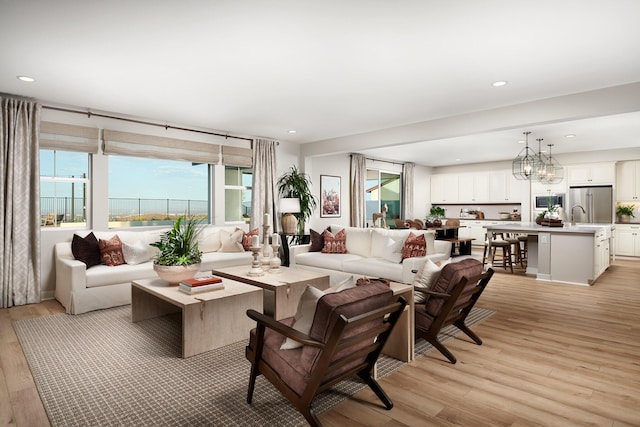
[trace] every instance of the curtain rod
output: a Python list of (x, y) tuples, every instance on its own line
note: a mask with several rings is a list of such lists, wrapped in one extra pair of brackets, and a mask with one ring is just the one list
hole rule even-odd
[(119, 120), (135, 123), (153, 126), (162, 127), (166, 129), (171, 129), (205, 134), (249, 141), (253, 142), (253, 138), (242, 137), (231, 135), (199, 130), (173, 126), (167, 124), (163, 124), (133, 119), (120, 117), (88, 111), (83, 111), (52, 106), (42, 105), (42, 108), (59, 111), (80, 114), (86, 115), (90, 118), (92, 116), (100, 117)]
[(395, 165), (399, 165), (404, 166), (404, 163), (400, 163), (392, 161), (385, 160), (368, 157), (365, 157), (366, 160), (370, 160), (375, 161), (389, 163)]

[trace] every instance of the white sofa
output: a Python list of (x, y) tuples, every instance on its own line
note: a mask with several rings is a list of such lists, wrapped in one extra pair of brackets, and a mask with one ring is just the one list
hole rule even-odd
[[(338, 282), (344, 278), (345, 274), (387, 278), (397, 282), (412, 283), (416, 272), (427, 259), (437, 261), (449, 259), (451, 255), (451, 242), (440, 240), (435, 240), (435, 232), (431, 230), (367, 228), (344, 227), (339, 225), (331, 225), (330, 229), (334, 234), (345, 228), (347, 253), (339, 254), (316, 252), (309, 252), (311, 244), (292, 246), (290, 250), (290, 266), (324, 272), (330, 275), (332, 284)], [(392, 262), (382, 257), (388, 237), (396, 241), (404, 240), (408, 237), (410, 232), (416, 234), (424, 234), (427, 241), (427, 256), (406, 258), (399, 262)]]
[[(156, 253), (156, 248), (148, 246), (149, 261), (138, 264), (124, 264), (116, 266), (99, 265), (87, 268), (85, 263), (74, 258), (71, 247), (71, 241), (57, 243), (54, 249), (56, 276), (55, 298), (63, 305), (69, 314), (79, 314), (94, 310), (108, 308), (131, 303), (131, 280), (158, 277), (153, 269), (153, 257)], [(240, 265), (251, 266), (252, 252), (219, 252), (220, 245), (220, 229), (232, 233), (236, 227), (226, 227), (206, 226), (199, 235), (199, 247), (203, 253), (200, 271), (206, 272), (216, 268)], [(109, 239), (117, 234), (121, 241), (132, 245), (142, 241), (146, 244), (159, 241), (161, 233), (166, 232), (168, 228), (150, 230), (94, 232), (97, 239)], [(86, 236), (91, 230), (76, 234), (82, 237)]]

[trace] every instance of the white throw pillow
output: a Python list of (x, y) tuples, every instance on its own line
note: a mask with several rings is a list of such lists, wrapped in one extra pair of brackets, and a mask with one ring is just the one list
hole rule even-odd
[[(310, 285), (307, 286), (298, 303), (297, 310), (295, 316), (295, 320), (292, 328), (308, 335), (312, 325), (318, 301), (323, 295), (339, 292), (343, 290), (356, 287), (356, 282), (354, 276), (350, 276), (337, 284), (323, 291), (316, 288)], [(293, 349), (302, 347), (302, 344), (294, 340), (287, 338), (280, 347), (281, 350)]]
[(199, 244), (199, 248), (202, 252), (206, 253), (211, 252), (215, 252), (219, 250), (221, 246), (220, 237), (220, 229), (213, 227), (205, 227), (200, 233), (198, 237)]
[(137, 241), (137, 242), (130, 244), (122, 241), (122, 250), (124, 258), (126, 264), (134, 265), (143, 263), (148, 261), (151, 259), (150, 254), (148, 249), (148, 245), (141, 241)]
[(402, 260), (402, 252), (404, 245), (404, 240), (400, 240), (396, 241), (389, 237), (386, 241), (384, 248), (381, 254), (382, 258), (393, 263), (400, 263)]
[[(324, 292), (308, 284), (300, 299), (295, 316), (295, 320), (292, 328), (308, 335), (312, 325), (318, 300), (324, 295)], [(281, 346), (281, 350), (293, 349), (302, 347), (302, 344), (294, 340), (287, 338)]]
[[(429, 259), (426, 260), (416, 275), (413, 282), (414, 287), (430, 290), (433, 285), (439, 276), (443, 267), (452, 262), (450, 257), (447, 261), (438, 262), (438, 265)], [(418, 291), (414, 291), (414, 303), (423, 303), (426, 299), (426, 295)]]
[(222, 229), (220, 231), (220, 238), (221, 246), (218, 252), (244, 252), (244, 248), (242, 244), (243, 234), (244, 234), (243, 230), (230, 231)]

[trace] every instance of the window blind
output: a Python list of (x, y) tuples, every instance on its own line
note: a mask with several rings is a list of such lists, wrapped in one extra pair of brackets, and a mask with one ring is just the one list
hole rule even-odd
[(231, 146), (223, 145), (222, 148), (222, 161), (223, 165), (234, 166), (249, 167), (253, 167), (253, 154), (252, 149), (235, 147)]
[(99, 129), (96, 128), (42, 121), (40, 125), (39, 143), (41, 149), (83, 152), (94, 154), (98, 153), (99, 141)]
[(103, 132), (104, 146), (102, 151), (106, 154), (124, 155), (129, 156), (166, 159), (169, 160), (181, 160), (200, 163), (218, 164), (220, 156), (219, 157), (220, 146), (215, 144), (163, 137), (110, 130), (106, 128)]

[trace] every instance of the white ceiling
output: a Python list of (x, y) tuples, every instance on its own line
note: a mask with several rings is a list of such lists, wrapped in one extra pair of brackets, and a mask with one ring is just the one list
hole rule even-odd
[[(190, 0), (176, 2), (151, 0), (119, 1), (65, 0), (51, 1), (23, 0), (0, 0), (0, 92), (34, 97), (46, 103), (82, 107), (182, 125), (302, 143), (308, 143), (640, 81), (640, 0), (563, 0), (406, 1), (336, 0), (310, 2), (297, 0), (275, 1), (234, 1)], [(554, 151), (563, 152), (579, 142), (578, 150), (602, 149), (604, 139), (608, 148), (639, 147), (640, 121), (638, 114), (621, 115), (429, 142), (428, 156), (415, 144), (370, 150), (370, 156), (437, 166), (435, 161), (453, 163), (458, 154), (474, 149), (480, 152), (477, 161), (502, 160), (516, 156), (522, 129), (532, 131), (532, 142), (539, 136), (555, 144)], [(23, 74), (36, 78), (36, 83), (24, 83), (15, 78)], [(510, 82), (500, 89), (490, 86), (496, 79)], [(579, 136), (570, 142), (562, 137), (568, 132)], [(443, 150), (441, 157), (433, 156), (434, 150)]]

